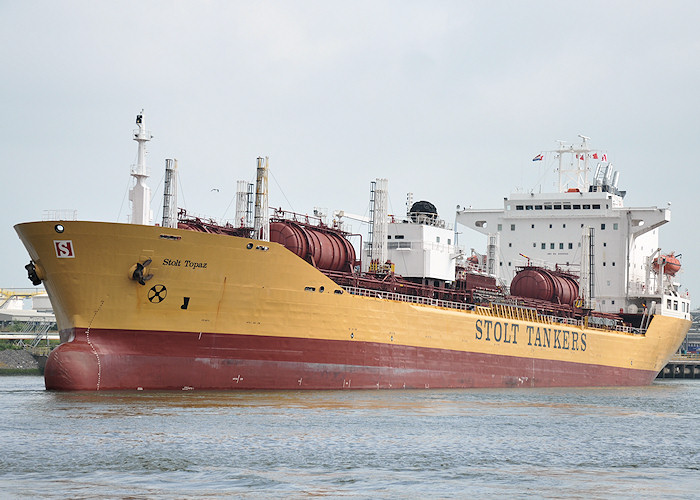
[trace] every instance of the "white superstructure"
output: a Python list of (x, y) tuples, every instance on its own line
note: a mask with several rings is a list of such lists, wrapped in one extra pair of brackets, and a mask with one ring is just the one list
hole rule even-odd
[[(577, 147), (562, 145), (552, 153), (558, 161), (559, 193), (515, 193), (504, 199), (503, 208), (486, 210), (469, 208), (457, 211), (457, 223), (486, 235), (498, 234), (500, 241), (498, 250), (499, 262), (495, 276), (509, 284), (520, 266), (531, 264), (562, 268), (586, 278), (592, 276), (592, 286), (580, 287), (582, 298), (601, 311), (613, 313), (637, 313), (656, 305), (656, 312), (689, 318), (689, 299), (679, 293), (679, 285), (672, 276), (653, 270), (653, 259), (662, 254), (659, 245), (659, 227), (671, 220), (670, 208), (646, 207), (629, 208), (623, 205), (624, 192), (618, 189), (619, 174), (615, 173), (605, 154), (588, 148), (587, 138), (583, 137), (583, 144)], [(592, 182), (587, 181), (591, 160), (598, 164)], [(593, 241), (590, 245), (581, 241)]]
[(455, 261), (459, 253), (454, 241), (454, 231), (439, 218), (435, 206), (423, 200), (411, 205), (405, 218), (398, 220), (392, 218), (387, 227), (387, 254), (388, 260), (394, 267), (394, 273), (427, 284), (436, 284), (434, 280), (450, 282), (455, 281)]

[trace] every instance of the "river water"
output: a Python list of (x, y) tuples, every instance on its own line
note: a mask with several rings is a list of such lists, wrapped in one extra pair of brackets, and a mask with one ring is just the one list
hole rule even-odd
[(301, 498), (309, 496), (355, 498), (473, 498), (477, 497), (614, 498), (697, 498), (700, 494), (700, 380), (663, 380), (643, 388), (436, 390), (269, 392), (147, 392), (61, 393), (44, 391), (41, 376), (0, 377), (0, 498), (182, 498), (186, 497)]

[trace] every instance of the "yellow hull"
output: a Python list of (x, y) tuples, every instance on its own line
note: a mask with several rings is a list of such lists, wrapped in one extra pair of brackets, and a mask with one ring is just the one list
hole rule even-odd
[[(169, 331), (173, 340), (185, 334), (199, 342), (210, 335), (215, 345), (196, 354), (250, 370), (252, 361), (273, 363), (280, 373), (309, 370), (303, 355), (305, 345), (323, 351), (323, 341), (332, 345), (337, 358), (346, 350), (347, 358), (325, 363), (333, 383), (315, 382), (314, 388), (346, 386), (351, 373), (360, 373), (362, 365), (374, 367), (371, 375), (357, 375), (356, 380), (375, 380), (378, 387), (429, 386), (456, 386), (613, 385), (649, 383), (677, 349), (690, 327), (690, 321), (656, 314), (644, 335), (555, 323), (484, 309), (460, 310), (350, 294), (319, 271), (278, 244), (235, 237), (140, 225), (65, 221), (61, 234), (55, 230), (56, 222), (21, 223), (15, 227), (31, 257), (51, 299), (62, 336), (77, 336), (73, 342), (86, 342), (86, 358), (96, 357), (99, 381), (107, 379), (103, 361), (109, 358), (117, 370), (119, 349), (133, 352), (133, 347), (97, 343), (97, 335), (135, 334), (136, 344), (151, 333), (163, 343), (155, 359), (167, 358)], [(293, 365), (280, 365), (274, 345), (300, 351)], [(192, 385), (178, 379), (177, 383), (145, 384), (148, 388), (174, 388), (182, 383), (188, 387), (230, 388), (221, 383)], [(256, 385), (253, 372), (242, 380), (253, 378), (250, 388), (291, 387), (289, 381), (277, 379)], [(143, 273), (153, 275), (143, 286), (132, 278), (137, 264), (151, 260)], [(430, 353), (431, 363), (424, 371), (425, 383), (421, 383), (421, 353)], [(111, 388), (138, 388), (138, 372), (128, 384), (114, 383)], [(61, 367), (63, 379), (72, 379), (66, 370), (76, 369), (68, 363)], [(436, 376), (442, 367), (462, 374)], [(137, 363), (128, 362), (121, 369), (138, 370)], [(267, 342), (255, 348), (255, 338)], [(360, 386), (376, 386), (365, 381)], [(233, 387), (242, 387), (240, 380)]]

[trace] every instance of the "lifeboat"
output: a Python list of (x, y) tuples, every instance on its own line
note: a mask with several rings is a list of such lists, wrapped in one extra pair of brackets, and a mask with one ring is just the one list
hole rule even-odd
[(578, 284), (573, 277), (566, 275), (553, 272), (543, 268), (533, 267), (526, 267), (517, 274), (512, 281), (510, 287), (511, 294), (517, 296), (542, 300), (560, 304), (573, 305), (578, 296)]
[(674, 256), (674, 252), (669, 253), (671, 254), (665, 255), (661, 255), (653, 260), (652, 265), (654, 271), (658, 273), (662, 265), (663, 267), (663, 273), (670, 276), (674, 276), (681, 269), (681, 264), (679, 260)]

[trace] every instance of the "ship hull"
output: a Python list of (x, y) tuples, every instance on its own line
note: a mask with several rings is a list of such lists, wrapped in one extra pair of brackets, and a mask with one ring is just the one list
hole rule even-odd
[(93, 331), (74, 332), (75, 340), (60, 346), (51, 353), (45, 371), (46, 388), (56, 390), (177, 390), (208, 389), (212, 390), (249, 389), (394, 389), (600, 386), (647, 385), (656, 377), (655, 371), (613, 367), (602, 365), (407, 346), (362, 342), (260, 336), (201, 334), (182, 332)]
[[(33, 261), (52, 302), (63, 342), (48, 358), (44, 374), (48, 390), (319, 389), (511, 387), (641, 385), (649, 384), (676, 350), (692, 323), (686, 318), (655, 315), (644, 334), (608, 330), (531, 314), (525, 311), (442, 303), (386, 293), (365, 297), (362, 290), (346, 290), (311, 265), (278, 244), (230, 236), (137, 225), (66, 221), (19, 224), (16, 228)], [(134, 279), (140, 262), (145, 280)]]

